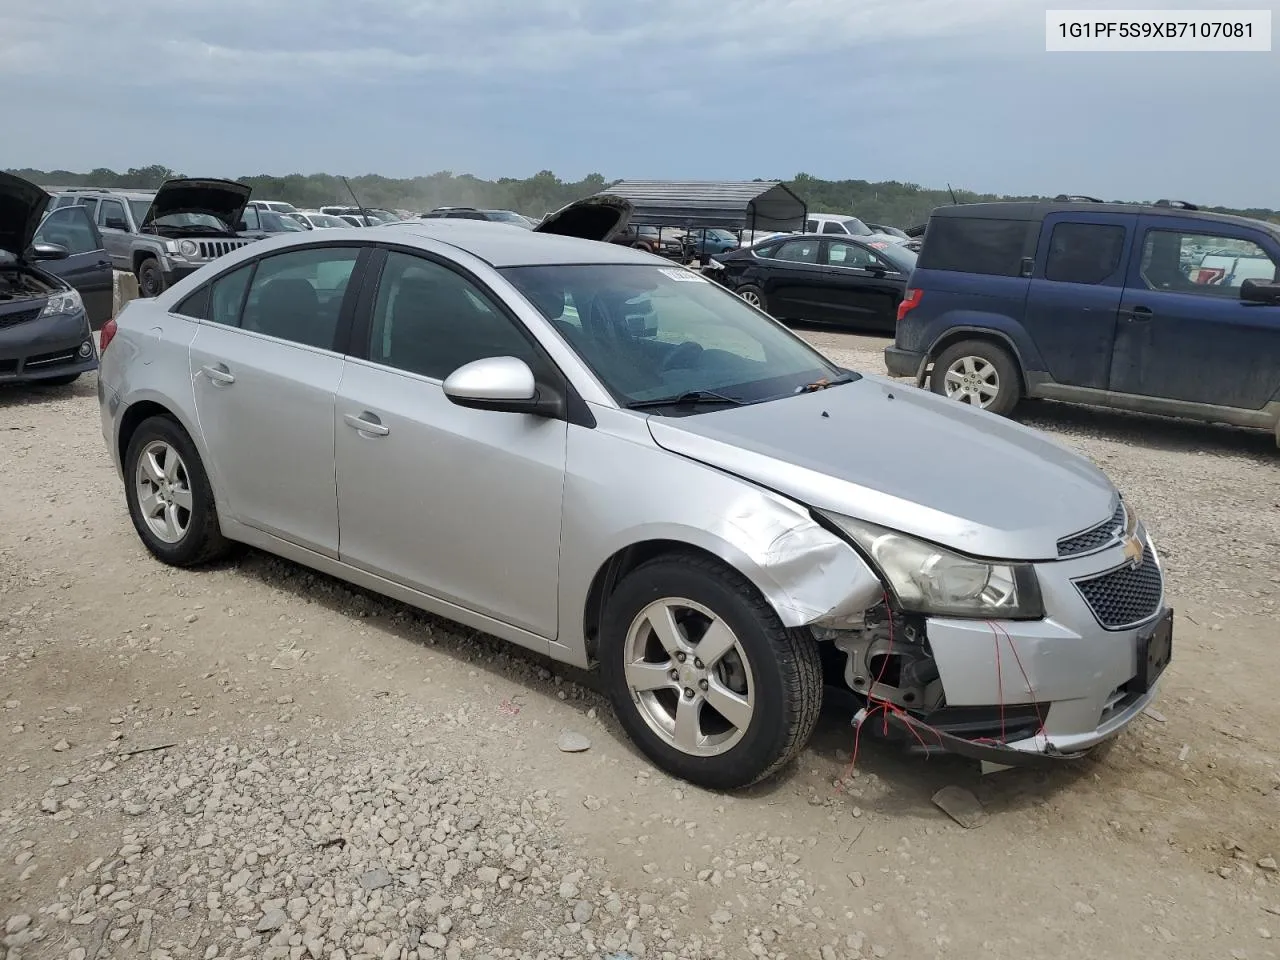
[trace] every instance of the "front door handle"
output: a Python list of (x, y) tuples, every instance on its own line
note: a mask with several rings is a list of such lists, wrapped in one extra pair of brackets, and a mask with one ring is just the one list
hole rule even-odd
[(343, 417), (347, 425), (366, 435), (377, 437), (383, 437), (388, 435), (390, 431), (389, 427), (381, 423), (374, 413), (366, 411), (359, 415), (348, 414)]
[(112, 265), (112, 261), (108, 259), (98, 260), (96, 265), (100, 267), (109, 267)]
[(221, 364), (214, 365), (206, 365), (202, 367), (202, 372), (208, 376), (211, 382), (216, 385), (231, 384), (235, 382), (235, 378), (225, 366)]
[(1144, 322), (1151, 320), (1153, 316), (1153, 312), (1150, 308), (1139, 306), (1132, 308), (1129, 312), (1129, 318), (1131, 321)]

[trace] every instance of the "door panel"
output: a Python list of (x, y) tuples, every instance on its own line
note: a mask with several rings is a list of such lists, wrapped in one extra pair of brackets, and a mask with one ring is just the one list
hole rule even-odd
[(759, 263), (762, 274), (762, 283), (770, 313), (775, 317), (792, 320), (824, 321), (831, 318), (832, 313), (826, 301), (825, 292), (827, 278), (825, 269), (819, 262), (819, 240), (813, 239), (787, 241), (781, 244), (772, 257)]
[[(116, 269), (132, 271), (131, 254), (131, 234), (127, 231), (128, 219), (123, 200), (102, 198), (98, 202), (95, 221), (107, 252)], [(108, 221), (125, 224), (125, 229), (107, 225)]]
[[(823, 260), (826, 264), (826, 297), (833, 320), (850, 326), (895, 329), (897, 304), (903, 296), (904, 280), (902, 275), (863, 246), (852, 241), (824, 240)], [(867, 269), (873, 264), (885, 266), (885, 273)]]
[(1100, 389), (1108, 388), (1119, 310), (1138, 220), (1136, 215), (1065, 213), (1046, 217), (1041, 230), (1035, 267), (1028, 291), (1023, 323), (1051, 377), (1058, 383)]
[[(568, 425), (560, 420), (458, 407), (447, 399), (439, 382), (352, 358), (347, 364), (330, 427), (335, 431), (342, 561), (550, 639), (556, 638), (561, 507)], [(382, 428), (373, 434), (359, 428), (374, 418)]]
[(190, 361), (198, 420), (210, 456), (208, 465), (215, 485), (235, 520), (335, 558), (338, 544), (337, 492), (335, 479), (333, 411), (336, 391), (342, 379), (343, 356), (281, 341), (235, 328), (203, 323), (191, 344)]
[(1238, 277), (1224, 271), (1198, 269), (1204, 259), (1222, 260), (1219, 249), (1233, 252), (1232, 263), (1261, 261), (1274, 275), (1275, 264), (1280, 262), (1280, 246), (1255, 232), (1225, 224), (1165, 217), (1143, 217), (1140, 224), (1141, 240), (1132, 263), (1121, 306), (1111, 377), (1112, 391), (1252, 410), (1260, 409), (1280, 392), (1280, 307), (1245, 303), (1238, 298), (1244, 272), (1254, 276), (1259, 270), (1243, 271)]
[(65, 260), (45, 261), (40, 265), (49, 272), (62, 278), (80, 293), (93, 330), (99, 329), (111, 316), (113, 299), (111, 262), (103, 246), (101, 237), (84, 206), (67, 206), (51, 212), (40, 225), (35, 238), (37, 243), (54, 243), (66, 248), (70, 254)]

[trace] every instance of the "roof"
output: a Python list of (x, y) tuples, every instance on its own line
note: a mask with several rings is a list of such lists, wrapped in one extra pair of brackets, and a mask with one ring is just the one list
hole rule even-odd
[(627, 199), (634, 206), (629, 220), (633, 225), (790, 231), (803, 228), (808, 206), (781, 181), (669, 181), (635, 180), (621, 182), (599, 193)]
[[(449, 244), (473, 255), (495, 267), (568, 264), (635, 263), (671, 266), (669, 261), (627, 246), (573, 237), (534, 232), (517, 226), (491, 221), (458, 219), (402, 221), (376, 228), (380, 233), (419, 237)], [(353, 237), (369, 238), (368, 228), (352, 230)], [(378, 238), (390, 240), (390, 235)], [(334, 230), (335, 239), (340, 231)]]
[(1165, 205), (1079, 201), (1067, 201), (1001, 201), (940, 206), (932, 211), (932, 217), (957, 217), (1036, 221), (1050, 214), (1065, 213), (1097, 214), (1102, 213), (1175, 217), (1265, 230), (1280, 238), (1280, 227), (1267, 221), (1197, 209), (1189, 209)]

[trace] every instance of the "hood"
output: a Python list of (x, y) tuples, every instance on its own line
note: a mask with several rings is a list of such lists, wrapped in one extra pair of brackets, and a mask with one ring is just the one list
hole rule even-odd
[(181, 178), (165, 181), (156, 193), (141, 226), (145, 228), (161, 217), (185, 213), (200, 213), (215, 216), (233, 229), (240, 219), (251, 195), (252, 187), (230, 180)]
[(649, 417), (650, 432), (658, 446), (765, 486), (815, 508), (854, 517), (926, 539), (973, 556), (1010, 560), (1044, 560), (1057, 558), (1057, 541), (1106, 520), (1114, 509), (1116, 492), (1108, 478), (1088, 460), (1058, 445), (1039, 432), (920, 389), (878, 377), (865, 376), (854, 382), (790, 398), (680, 418)]
[(51, 196), (37, 185), (17, 176), (0, 171), (0, 250), (7, 251), (21, 260), (32, 243)]
[(607, 194), (598, 194), (570, 204), (547, 216), (532, 229), (536, 232), (576, 237), (607, 242), (615, 238), (629, 223), (633, 208), (629, 200), (616, 196)]

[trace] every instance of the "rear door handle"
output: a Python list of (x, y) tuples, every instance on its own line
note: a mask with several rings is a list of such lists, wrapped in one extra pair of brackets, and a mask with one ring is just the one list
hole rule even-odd
[(1153, 311), (1149, 308), (1139, 306), (1132, 308), (1129, 312), (1129, 317), (1131, 321), (1143, 322), (1151, 320), (1153, 316)]
[(218, 364), (216, 365), (206, 365), (202, 367), (202, 372), (204, 372), (215, 385), (225, 384), (229, 385), (235, 382), (235, 378), (224, 365)]
[(389, 427), (383, 425), (373, 413), (366, 411), (359, 415), (348, 414), (343, 417), (347, 425), (364, 434), (376, 437), (383, 437), (388, 435), (390, 431)]

